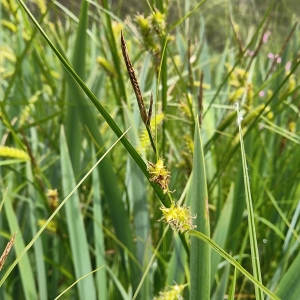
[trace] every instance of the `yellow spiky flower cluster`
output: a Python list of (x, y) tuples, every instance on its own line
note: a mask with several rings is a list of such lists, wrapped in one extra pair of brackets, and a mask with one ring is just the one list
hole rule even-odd
[(191, 214), (190, 207), (189, 207), (184, 204), (182, 206), (177, 202), (178, 203), (173, 202), (169, 208), (168, 208), (164, 206), (159, 207), (163, 214), (163, 217), (159, 220), (165, 222), (169, 224), (173, 230), (177, 231), (182, 233), (193, 229), (197, 227), (196, 226), (192, 224), (192, 220), (196, 218), (196, 216)]
[(170, 173), (166, 168), (164, 165), (164, 160), (161, 158), (159, 158), (156, 164), (152, 163), (153, 162), (148, 162), (148, 166), (147, 169), (150, 175), (150, 181), (157, 183), (162, 189), (164, 194), (168, 193), (169, 191), (168, 185), (170, 180)]
[(160, 53), (161, 49), (160, 42), (160, 37), (165, 36), (166, 22), (166, 16), (158, 10), (156, 9), (152, 14), (147, 17), (141, 14), (137, 14), (135, 18), (136, 23), (139, 30), (141, 34), (143, 39), (144, 45), (148, 51), (152, 52), (156, 60), (157, 68), (161, 59), (161, 55)]
[(187, 285), (179, 285), (175, 284), (175, 285), (168, 287), (167, 288), (165, 291), (159, 293), (159, 296), (155, 297), (154, 300), (174, 300), (183, 299), (181, 295), (180, 295), (183, 290), (186, 286)]

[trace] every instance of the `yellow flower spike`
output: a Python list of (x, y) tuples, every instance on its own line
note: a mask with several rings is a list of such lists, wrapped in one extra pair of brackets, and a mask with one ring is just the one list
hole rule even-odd
[(238, 80), (234, 79), (235, 80), (230, 80), (229, 83), (229, 85), (237, 88), (240, 86), (240, 82)]
[(12, 33), (16, 33), (17, 32), (17, 28), (16, 24), (15, 24), (12, 22), (5, 20), (1, 20), (1, 22), (2, 26), (8, 28)]
[(113, 34), (116, 40), (117, 40), (120, 35), (121, 31), (124, 29), (124, 25), (122, 23), (115, 21), (113, 21), (112, 24), (112, 28)]
[(43, 14), (45, 13), (47, 8), (46, 9), (46, 5), (45, 1), (41, 0), (36, 0), (32, 1), (39, 7), (41, 13)]
[(247, 77), (247, 73), (246, 70), (245, 70), (241, 68), (235, 68), (234, 72), (241, 78), (245, 77), (246, 75)]
[(239, 88), (234, 91), (230, 93), (229, 98), (229, 102), (232, 103), (236, 102), (239, 98), (241, 98), (244, 93), (245, 89), (244, 87), (241, 87)]
[(14, 63), (16, 62), (16, 58), (15, 54), (12, 49), (6, 46), (1, 46), (0, 49), (0, 63), (3, 64), (7, 59), (10, 62)]
[(165, 290), (165, 291), (159, 293), (159, 296), (154, 298), (154, 300), (174, 300), (183, 299), (181, 295), (180, 295), (183, 290), (187, 285), (180, 285), (176, 284), (172, 286), (168, 286)]
[(58, 196), (58, 194), (57, 189), (51, 190), (53, 189), (49, 189), (46, 195), (48, 196), (46, 197), (57, 198)]
[(292, 122), (289, 122), (288, 125), (288, 129), (291, 133), (295, 133), (296, 131), (296, 124), (293, 120)]
[(59, 203), (58, 197), (58, 193), (57, 189), (51, 190), (53, 189), (49, 189), (46, 195), (47, 195), (48, 199), (49, 206), (52, 212), (53, 211), (58, 207), (58, 201)]
[(159, 159), (156, 164), (149, 162), (148, 170), (149, 172), (152, 176), (152, 178), (156, 178), (161, 175), (163, 176), (166, 173), (164, 164), (163, 159), (159, 158)]
[(150, 181), (157, 182), (155, 183), (159, 184), (162, 189), (164, 194), (168, 193), (169, 190), (168, 187), (170, 175), (170, 173), (166, 168), (164, 165), (164, 160), (161, 158), (159, 158), (156, 164), (149, 162), (148, 163), (147, 169), (150, 175)]
[[(57, 226), (56, 222), (52, 220), (53, 221), (50, 221), (46, 228), (50, 233), (56, 233), (57, 230)], [(41, 227), (45, 224), (46, 220), (42, 219), (38, 221), (39, 228), (40, 227)]]
[(151, 24), (151, 27), (160, 35), (164, 35), (165, 33), (166, 23), (165, 18), (165, 14), (162, 14), (160, 11), (156, 10), (153, 14), (149, 16), (149, 20)]
[(196, 216), (191, 214), (190, 209), (190, 207), (187, 207), (184, 203), (181, 207), (178, 203), (173, 202), (169, 208), (162, 206), (160, 208), (163, 214), (163, 217), (158, 221), (164, 221), (169, 224), (172, 229), (181, 233), (194, 229), (196, 226), (192, 224), (192, 219), (196, 219)]
[(159, 50), (159, 45), (156, 43), (154, 34), (153, 33), (152, 26), (151, 22), (150, 17), (145, 18), (144, 15), (140, 14), (138, 14), (137, 16), (136, 14), (135, 20), (143, 38), (144, 43), (147, 49), (155, 53)]
[(288, 84), (288, 88), (287, 91), (290, 92), (294, 90), (296, 88), (297, 84), (295, 79), (295, 75), (293, 74), (291, 75), (290, 75)]
[(18, 11), (18, 6), (17, 1), (13, 0), (2, 0), (1, 2), (3, 6), (7, 11), (8, 12), (12, 13), (15, 17), (17, 16), (16, 13), (17, 9)]
[(5, 146), (0, 146), (0, 157), (6, 157), (19, 159), (26, 160), (30, 160), (30, 158), (28, 154), (24, 151), (19, 149), (14, 148)]
[(138, 24), (139, 25), (141, 30), (143, 31), (148, 30), (146, 31), (150, 30), (150, 28), (148, 19), (143, 16), (145, 15), (139, 14), (137, 15), (136, 15), (135, 19)]
[(112, 24), (112, 28), (115, 35), (117, 37), (119, 36), (121, 31), (124, 29), (124, 25), (122, 23), (115, 21), (113, 21)]

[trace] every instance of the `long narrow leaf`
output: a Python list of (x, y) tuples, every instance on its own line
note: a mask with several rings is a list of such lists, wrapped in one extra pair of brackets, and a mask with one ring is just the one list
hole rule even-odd
[(234, 266), (252, 282), (264, 292), (273, 299), (275, 300), (279, 300), (281, 299), (270, 291), (264, 286), (246, 270), (231, 256), (225, 251), (217, 245), (217, 244), (204, 234), (200, 232), (193, 230), (192, 230), (187, 233), (190, 235), (196, 237), (207, 243), (210, 247), (218, 253), (225, 259), (229, 262)]
[[(76, 278), (79, 278), (91, 272), (92, 270), (88, 246), (88, 241), (80, 208), (79, 194), (76, 191), (65, 205), (66, 215), (72, 255)], [(66, 196), (71, 188), (76, 185), (73, 171), (65, 136), (63, 129), (61, 131), (60, 149), (61, 153), (62, 179), (63, 193)], [(83, 280), (79, 281), (77, 285), (80, 299), (96, 299), (96, 293), (93, 279), (90, 275)]]
[[(241, 126), (241, 120), (240, 113), (238, 105), (237, 106), (238, 124), (240, 136), (241, 152), (242, 158), (245, 189), (246, 200), (248, 216), (249, 234), (250, 240), (251, 252), (252, 264), (254, 276), (259, 282), (263, 282), (262, 281), (260, 266), (259, 254), (258, 250), (256, 234), (255, 229), (255, 221), (252, 201), (250, 189), (250, 184), (247, 165), (243, 140), (243, 136)], [(255, 292), (257, 300), (263, 299), (263, 295), (262, 291), (255, 286)]]
[[(22, 251), (25, 247), (24, 239), (23, 239), (21, 227), (20, 229), (17, 218), (13, 208), (12, 198), (9, 192), (4, 202), (4, 208), (9, 227), (12, 233), (17, 232), (14, 244), (14, 248), (16, 252), (17, 258), (18, 259), (23, 256)], [(37, 291), (35, 286), (35, 282), (32, 265), (30, 262), (28, 253), (26, 253), (23, 258), (23, 259), (19, 264), (20, 277), (22, 282), (23, 289), (24, 295), (26, 300), (37, 300), (38, 296)], [(9, 186), (13, 186), (11, 180)], [(1, 281), (6, 277), (4, 275)], [(13, 176), (10, 176), (12, 180)], [(8, 271), (11, 269), (9, 267)]]
[[(193, 172), (190, 188), (190, 197), (191, 209), (192, 213), (198, 215), (194, 223), (201, 232), (207, 236), (211, 235), (210, 234), (207, 186), (205, 170), (204, 156), (200, 129), (198, 121), (196, 124), (195, 128), (194, 145)], [(190, 271), (191, 275), (190, 294), (190, 299), (197, 299), (210, 300), (210, 282), (211, 262), (210, 249), (208, 245), (194, 237), (191, 237), (190, 258)]]
[[(104, 233), (102, 227), (103, 218), (102, 211), (101, 203), (100, 186), (100, 180), (98, 172), (93, 172), (93, 195), (94, 203), (93, 207), (94, 227), (95, 252), (96, 260), (96, 265), (99, 267), (105, 264), (105, 252)], [(104, 300), (108, 299), (106, 268), (101, 268), (97, 273), (95, 283), (96, 283), (97, 295), (98, 295), (97, 300)], [(94, 151), (92, 151), (92, 156), (94, 157)]]

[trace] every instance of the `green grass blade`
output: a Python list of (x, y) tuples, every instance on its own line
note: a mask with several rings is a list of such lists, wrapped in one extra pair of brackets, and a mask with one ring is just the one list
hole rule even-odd
[(184, 283), (187, 258), (187, 254), (184, 248), (179, 235), (176, 234), (174, 240), (174, 246), (173, 250), (172, 255), (168, 264), (167, 276), (166, 280), (166, 284), (170, 286), (174, 284), (175, 281), (178, 284), (182, 284)]
[(276, 290), (278, 296), (282, 299), (297, 300), (299, 299), (300, 291), (299, 278), (300, 258), (300, 254), (298, 254), (296, 258), (294, 260), (287, 272), (285, 273), (280, 282)]
[(253, 283), (263, 291), (267, 295), (271, 297), (271, 299), (278, 300), (280, 300), (280, 298), (274, 294), (264, 286), (246, 270), (231, 256), (225, 251), (221, 248), (212, 240), (202, 233), (194, 230), (192, 230), (187, 233), (190, 235), (196, 237), (207, 243), (210, 247), (218, 253), (225, 259), (233, 265)]
[[(101, 203), (101, 193), (100, 195), (101, 188), (99, 174), (98, 172), (94, 172), (92, 176), (93, 184), (93, 213), (94, 221), (93, 219), (94, 227), (95, 253), (96, 259), (96, 266), (99, 267), (106, 264), (105, 257), (105, 252), (104, 233), (102, 227), (103, 219), (103, 215)], [(102, 268), (97, 272), (95, 281), (97, 290), (98, 300), (104, 300), (108, 299), (107, 283), (106, 268)], [(92, 151), (92, 157), (96, 156), (95, 155), (94, 151)]]
[(237, 229), (241, 227), (243, 219), (243, 213), (245, 209), (245, 201), (241, 201), (240, 196), (240, 195), (244, 193), (244, 182), (242, 170), (242, 164), (243, 163), (239, 162), (237, 173), (236, 172), (236, 177), (234, 189), (234, 193), (232, 211), (231, 213), (234, 217), (229, 220), (229, 237), (227, 241), (227, 250), (231, 253), (236, 253), (238, 245), (240, 244), (240, 242), (236, 237), (238, 233)]
[[(73, 104), (75, 99), (78, 97), (83, 97), (83, 94), (79, 90), (77, 85), (71, 77), (68, 72), (65, 72), (68, 86), (66, 97), (67, 103), (67, 110), (65, 122), (65, 132), (68, 143), (68, 146), (73, 167), (74, 173), (76, 176), (80, 170), (80, 160), (81, 146), (82, 136), (81, 125), (78, 119), (79, 118), (80, 110), (78, 106)], [(84, 0), (81, 5), (79, 22), (76, 34), (76, 38), (75, 43), (73, 50), (72, 61), (72, 66), (74, 70), (83, 81), (85, 78), (85, 65), (87, 49), (86, 48), (86, 43), (88, 19), (88, 2)]]
[[(129, 155), (128, 158), (126, 172), (126, 177), (125, 177), (128, 196), (133, 210), (133, 218), (136, 239), (137, 259), (144, 270), (146, 268), (152, 254), (150, 245), (152, 245), (151, 241), (149, 213), (147, 197), (146, 181), (141, 171)], [(151, 294), (150, 289), (150, 273), (145, 279), (139, 293), (141, 299), (145, 299)], [(138, 137), (138, 133), (133, 130), (129, 132), (129, 139), (133, 145), (139, 145)], [(130, 124), (134, 123), (134, 119), (127, 108), (125, 108), (125, 124)]]
[(75, 286), (79, 282), (85, 278), (92, 275), (94, 273), (98, 271), (104, 267), (101, 267), (97, 269), (87, 274), (86, 274), (80, 278), (78, 279), (66, 289), (56, 297), (55, 298), (54, 300), (57, 300), (69, 290)]
[(119, 292), (119, 294), (123, 297), (119, 300), (123, 299), (124, 300), (128, 300), (132, 298), (127, 294), (127, 293), (122, 284), (115, 274), (114, 274), (113, 270), (111, 270), (107, 265), (106, 268), (109, 275), (113, 281), (115, 285)]
[[(202, 141), (199, 123), (196, 121), (194, 143), (193, 173), (189, 193), (189, 202), (191, 205), (191, 209), (192, 213), (197, 215), (197, 217), (193, 224), (197, 226), (197, 229), (204, 233), (206, 236), (210, 236), (209, 214), (208, 207), (208, 201), (207, 186), (205, 170), (204, 155), (202, 145)], [(194, 237), (191, 237), (190, 256), (190, 274), (191, 278), (190, 291), (190, 299), (201, 299), (206, 300), (210, 299), (210, 286), (211, 262), (210, 249), (208, 245)]]
[(234, 268), (234, 273), (232, 281), (230, 288), (229, 295), (228, 294), (229, 298), (227, 299), (231, 300), (234, 300), (235, 299), (235, 295), (236, 279), (236, 268)]
[[(248, 217), (248, 221), (251, 252), (252, 264), (254, 276), (259, 282), (263, 282), (262, 281), (260, 266), (260, 262), (256, 236), (255, 221), (252, 201), (250, 187), (250, 183), (246, 158), (243, 140), (243, 137), (241, 125), (240, 113), (238, 103), (237, 106), (237, 113), (238, 123), (240, 138), (241, 150), (243, 169), (243, 173), (245, 188), (245, 194), (247, 207)], [(263, 299), (263, 295), (262, 291), (255, 286), (255, 292), (257, 300)]]
[[(92, 270), (88, 246), (88, 237), (87, 239), (82, 213), (81, 215), (79, 196), (76, 191), (65, 205), (66, 216), (70, 241), (70, 245), (72, 253), (73, 262), (75, 273), (77, 279), (91, 272)], [(62, 179), (63, 193), (65, 196), (69, 193), (70, 189), (76, 185), (69, 154), (65, 136), (63, 129), (61, 131), (60, 149), (61, 153)], [(79, 299), (96, 299), (96, 293), (92, 275), (78, 282), (77, 287), (78, 287)]]
[[(38, 291), (40, 299), (48, 299), (47, 290), (47, 282), (46, 269), (44, 257), (44, 253), (42, 245), (42, 242), (39, 238), (34, 244), (33, 249), (34, 247), (35, 262), (36, 266)], [(29, 185), (28, 190), (29, 188), (29, 197), (32, 201), (28, 204), (31, 206), (30, 225), (32, 233), (32, 236), (35, 236), (37, 232), (37, 226), (38, 222), (37, 218), (36, 207), (38, 200), (39, 194), (34, 190), (34, 186)], [(34, 182), (33, 173), (31, 168), (31, 164), (28, 162), (26, 165), (27, 177), (30, 181)]]
[[(232, 184), (226, 201), (223, 207), (217, 224), (212, 238), (220, 247), (224, 248), (228, 239), (229, 227), (230, 222), (229, 221), (232, 217), (233, 195), (234, 186)], [(218, 264), (220, 263), (221, 259), (221, 258), (217, 253), (213, 252), (212, 254), (211, 252), (211, 283), (213, 283), (215, 277), (217, 272)]]
[(217, 287), (216, 288), (211, 300), (214, 300), (225, 299), (226, 295), (226, 291), (229, 279), (230, 271), (230, 264), (228, 263), (227, 262), (224, 268), (224, 271), (222, 275), (221, 279)]
[[(29, 259), (28, 253), (24, 253), (22, 261), (20, 261), (18, 266), (19, 268), (21, 280), (23, 288), (24, 295), (26, 300), (37, 300), (38, 296), (35, 284), (35, 280), (32, 265)], [(22, 251), (25, 247), (24, 238), (23, 240), (22, 231), (20, 227), (19, 228), (18, 220), (15, 213), (13, 209), (13, 199), (9, 192), (4, 202), (4, 209), (10, 230), (11, 233), (17, 232), (14, 244), (14, 248), (16, 252), (17, 258), (22, 255)], [(13, 181), (9, 180), (9, 186), (12, 186), (12, 182)], [(11, 271), (10, 267), (7, 272), (7, 276)], [(5, 274), (2, 278), (2, 281), (5, 277)], [(10, 178), (13, 178), (12, 173)]]

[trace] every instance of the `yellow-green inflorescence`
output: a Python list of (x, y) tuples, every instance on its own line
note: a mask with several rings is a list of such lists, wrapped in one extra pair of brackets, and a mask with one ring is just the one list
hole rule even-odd
[[(229, 84), (234, 90), (230, 93), (229, 100), (230, 103), (235, 103), (245, 92), (245, 90), (247, 94), (246, 101), (246, 105), (250, 107), (252, 106), (254, 92), (253, 94), (253, 87), (252, 83), (248, 82), (247, 83), (248, 74), (245, 69), (239, 68), (235, 68), (233, 72), (230, 75)], [(232, 67), (228, 64), (226, 65), (229, 71)]]
[[(150, 142), (149, 135), (146, 128), (144, 128), (141, 133), (140, 136), (140, 144), (137, 149), (137, 152), (141, 154), (142, 153), (144, 153), (148, 148), (149, 150)], [(155, 118), (152, 118), (150, 122), (150, 128), (154, 128), (155, 126), (159, 126), (162, 122), (164, 118), (164, 114), (162, 113), (158, 113), (160, 114), (156, 114)]]
[[(46, 228), (49, 233), (56, 233), (57, 229), (57, 224), (55, 220), (51, 220), (48, 224)], [(40, 219), (38, 222), (38, 226), (41, 228), (45, 224), (47, 220), (43, 219)]]
[(50, 208), (52, 212), (58, 207), (59, 202), (58, 193), (57, 189), (49, 189), (46, 195), (47, 195), (48, 199), (48, 203)]
[[(48, 198), (48, 202), (51, 212), (54, 212), (57, 207), (58, 207), (59, 201), (58, 193), (57, 189), (49, 189), (46, 194), (46, 195)], [(56, 220), (52, 220), (48, 223), (46, 228), (49, 233), (56, 233), (57, 231), (58, 225)], [(45, 219), (40, 219), (38, 222), (39, 227), (43, 227), (47, 220)]]
[(184, 298), (180, 295), (183, 290), (186, 286), (187, 285), (179, 285), (175, 284), (174, 286), (168, 287), (167, 288), (165, 291), (159, 293), (159, 296), (155, 297), (154, 300), (175, 300), (182, 299)]
[[(180, 232), (185, 232), (193, 229), (197, 226), (192, 225), (192, 219), (196, 219), (196, 216), (191, 214), (190, 207), (186, 206), (185, 204), (181, 205), (177, 202), (172, 201), (171, 206), (168, 208), (162, 205), (160, 208), (164, 216), (159, 220), (165, 222), (169, 224), (173, 230)], [(158, 184), (162, 189), (164, 194), (169, 193), (169, 189), (168, 185), (170, 180), (170, 172), (166, 168), (164, 164), (164, 160), (161, 158), (159, 158), (156, 164), (149, 162), (147, 168), (150, 176), (149, 180)]]
[(153, 51), (154, 53), (158, 51), (159, 49), (159, 44), (156, 39), (158, 38), (156, 37), (162, 36), (165, 34), (166, 22), (166, 17), (164, 13), (163, 15), (160, 11), (156, 10), (154, 13), (147, 17), (141, 14), (137, 14), (135, 18), (135, 19), (140, 31), (147, 49)]
[(177, 231), (182, 233), (193, 229), (197, 227), (196, 226), (192, 224), (192, 220), (196, 218), (196, 216), (191, 214), (190, 207), (186, 206), (185, 204), (181, 205), (177, 202), (177, 203), (173, 202), (169, 208), (164, 207), (166, 206), (161, 206), (160, 208), (163, 214), (163, 217), (159, 220), (165, 222), (169, 224), (173, 230)]
[(152, 163), (153, 162), (148, 162), (148, 166), (147, 168), (150, 175), (150, 181), (157, 183), (162, 189), (164, 194), (168, 193), (169, 191), (168, 185), (170, 180), (170, 173), (166, 168), (164, 165), (164, 160), (161, 158), (159, 158), (156, 164)]
[(0, 157), (7, 157), (19, 159), (25, 160), (29, 160), (30, 158), (28, 154), (25, 151), (18, 149), (5, 146), (0, 146)]

